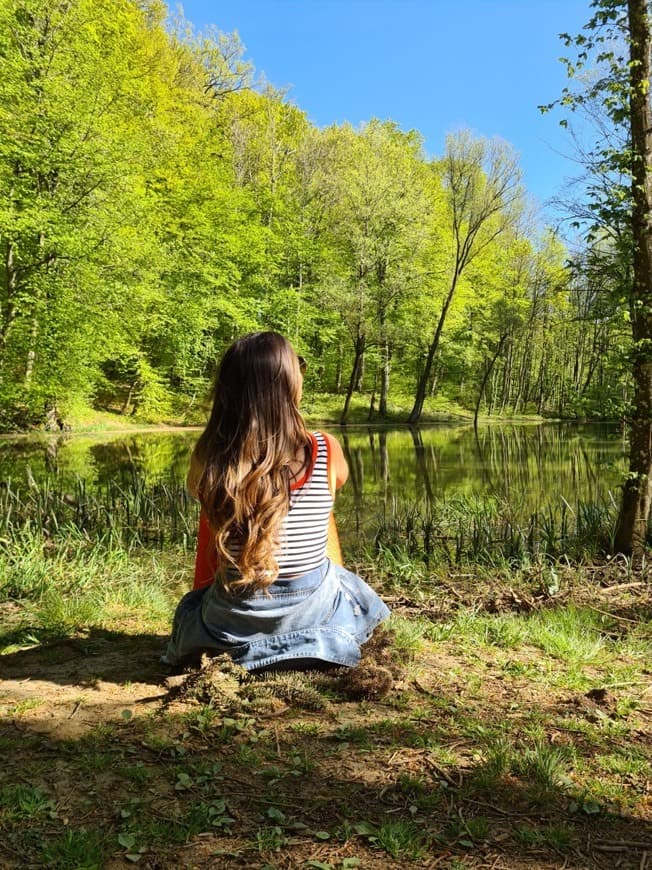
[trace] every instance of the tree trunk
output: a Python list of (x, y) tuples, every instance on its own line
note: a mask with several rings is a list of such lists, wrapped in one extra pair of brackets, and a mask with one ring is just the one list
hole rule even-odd
[(356, 339), (355, 348), (355, 356), (350, 379), (340, 421), (341, 425), (345, 425), (347, 421), (351, 400), (359, 374), (362, 363), (366, 342), (366, 338), (364, 334), (359, 333)]
[(508, 333), (504, 333), (501, 337), (495, 352), (491, 360), (486, 369), (479, 391), (474, 413), (474, 428), (477, 432), (478, 419), (480, 406), (487, 382), (504, 344), (508, 336)]
[(510, 342), (509, 348), (503, 371), (501, 405), (499, 413), (499, 416), (503, 416), (509, 401), (512, 381), (513, 357), (513, 344)]
[(380, 389), (379, 402), (379, 413), (381, 417), (387, 417), (387, 403), (390, 381), (391, 349), (386, 334), (383, 338), (381, 349), (382, 356)]
[(34, 317), (30, 334), (30, 342), (27, 354), (24, 381), (25, 386), (30, 386), (32, 375), (36, 358), (36, 346), (38, 334), (38, 321), (36, 317)]
[(12, 242), (7, 242), (5, 257), (5, 297), (6, 301), (4, 311), (0, 310), (0, 368), (4, 360), (4, 353), (9, 333), (15, 319), (16, 313), (14, 302), (17, 284), (17, 273), (14, 264), (14, 246)]
[(336, 394), (340, 394), (342, 387), (342, 377), (343, 371), (342, 362), (342, 358), (341, 354), (338, 354), (336, 371), (336, 375), (335, 390)]
[(359, 393), (362, 392), (365, 373), (365, 358), (366, 356), (365, 349), (364, 347), (359, 357), (357, 371), (354, 386), (354, 391)]
[(632, 148), (632, 190), (633, 206), (631, 220), (633, 242), (633, 283), (630, 302), (630, 310), (634, 343), (633, 356), (634, 402), (630, 433), (629, 473), (623, 488), (623, 494), (615, 541), (616, 551), (631, 555), (635, 564), (641, 564), (645, 552), (652, 501), (652, 169), (652, 113), (649, 94), (651, 34), (646, 0), (628, 0), (630, 60), (629, 66), (630, 86), (630, 117)]
[(375, 402), (376, 396), (377, 382), (378, 376), (376, 371), (374, 379), (368, 414), (367, 422), (372, 422), (375, 410)]
[(429, 348), (424, 369), (418, 383), (414, 404), (407, 421), (411, 425), (417, 424), (422, 414), (425, 399), (432, 366), (440, 341), (448, 310), (452, 301), (455, 291), (459, 276), (458, 270), (456, 269), (443, 307), (440, 316), (433, 339)]

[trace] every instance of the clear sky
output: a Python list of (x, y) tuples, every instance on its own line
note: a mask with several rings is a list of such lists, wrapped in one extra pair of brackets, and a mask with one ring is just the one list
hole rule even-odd
[(290, 98), (319, 126), (348, 121), (356, 125), (373, 117), (395, 120), (403, 129), (417, 128), (424, 137), (426, 151), (433, 156), (442, 153), (446, 133), (465, 126), (481, 136), (499, 136), (512, 144), (520, 155), (526, 188), (539, 204), (560, 192), (565, 180), (579, 173), (576, 165), (562, 155), (573, 155), (568, 135), (559, 125), (559, 112), (542, 116), (536, 106), (555, 100), (566, 82), (564, 68), (558, 59), (566, 51), (558, 36), (561, 32), (577, 33), (590, 16), (588, 0), (317, 0), (187, 0), (183, 4), (184, 15), (199, 29), (212, 23), (225, 32), (237, 31), (246, 48), (245, 56), (275, 87), (290, 87)]

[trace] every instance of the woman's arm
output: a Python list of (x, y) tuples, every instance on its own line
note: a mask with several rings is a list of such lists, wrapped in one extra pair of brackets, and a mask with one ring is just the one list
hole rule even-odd
[(341, 488), (348, 478), (349, 474), (349, 469), (341, 446), (338, 440), (333, 436), (327, 433), (323, 433), (328, 445), (331, 474), (335, 479), (335, 489)]

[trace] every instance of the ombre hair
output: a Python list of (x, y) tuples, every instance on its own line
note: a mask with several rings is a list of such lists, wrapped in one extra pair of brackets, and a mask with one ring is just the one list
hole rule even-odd
[(218, 580), (226, 590), (232, 593), (266, 589), (277, 578), (279, 569), (275, 556), (280, 544), (279, 536), (281, 524), (290, 507), (290, 466), (310, 444), (310, 438), (299, 410), (302, 382), (299, 359), (289, 342), (277, 332), (258, 332), (243, 337), (232, 344), (223, 357), (216, 378), (212, 411), (208, 423), (195, 448), (195, 457), (203, 469), (198, 485), (198, 496), (213, 531), (218, 559)]

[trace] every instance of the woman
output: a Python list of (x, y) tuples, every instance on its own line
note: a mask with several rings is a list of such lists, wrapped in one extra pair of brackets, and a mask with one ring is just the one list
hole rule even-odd
[(302, 388), (301, 363), (289, 342), (277, 332), (259, 332), (237, 340), (226, 351), (218, 371), (211, 417), (193, 452), (188, 480), (189, 491), (200, 501), (213, 548), (214, 580), (186, 595), (178, 605), (165, 661), (175, 666), (203, 651), (226, 652), (248, 670), (281, 666), (308, 667), (328, 664), (353, 666), (360, 660), (360, 644), (367, 640), (378, 623), (389, 615), (387, 607), (362, 579), (326, 558), (327, 533), (335, 489), (345, 482), (349, 471), (338, 441), (329, 435), (308, 432), (299, 410)]

